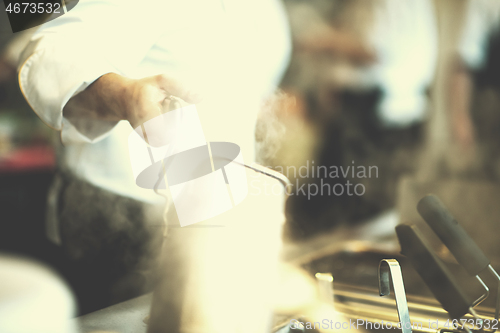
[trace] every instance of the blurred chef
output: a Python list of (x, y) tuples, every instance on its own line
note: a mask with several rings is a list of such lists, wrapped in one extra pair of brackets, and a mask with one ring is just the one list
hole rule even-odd
[(71, 271), (81, 283), (75, 286), (80, 297), (89, 301), (99, 299), (101, 306), (144, 292), (151, 281), (148, 273), (162, 240), (160, 228), (151, 227), (151, 223), (158, 225), (158, 208), (165, 202), (151, 190), (142, 189), (135, 185), (127, 150), (127, 138), (131, 130), (158, 115), (171, 94), (189, 103), (196, 103), (207, 141), (229, 141), (240, 145), (245, 162), (250, 163), (254, 160), (253, 140), (256, 115), (261, 99), (273, 91), (285, 68), (290, 47), (286, 20), (279, 1), (199, 0), (177, 1), (150, 0), (141, 2), (111, 0), (101, 1), (89, 0), (79, 2), (75, 8), (61, 17), (42, 25), (32, 38), (21, 58), (18, 81), (26, 99), (33, 109), (46, 124), (61, 133), (58, 172), (49, 201), (51, 212), (47, 227), (49, 238), (61, 245), (74, 264)]
[[(457, 53), (452, 64), (449, 84), (447, 109), (451, 130), (451, 138), (453, 143), (458, 150), (457, 158), (450, 165), (458, 172), (462, 174), (478, 171), (477, 167), (483, 168), (479, 173), (492, 175), (488, 169), (495, 166), (496, 162), (489, 159), (495, 159), (498, 154), (485, 145), (491, 145), (496, 146), (497, 139), (489, 137), (488, 129), (497, 124), (499, 120), (496, 116), (496, 110), (485, 115), (485, 108), (479, 104), (474, 104), (474, 93), (483, 88), (496, 87), (497, 92), (499, 87), (498, 74), (495, 70), (498, 66), (498, 59), (495, 55), (492, 47), (494, 40), (498, 44), (500, 29), (500, 2), (492, 0), (480, 0), (476, 1), (467, 1), (465, 8), (465, 14), (458, 42)], [(498, 171), (493, 171), (494, 175), (498, 176)], [(485, 131), (483, 136), (478, 131)], [(480, 124), (476, 121), (482, 117)], [(496, 127), (491, 130), (497, 132)], [(484, 153), (478, 156), (479, 151)], [(495, 103), (490, 102), (490, 107)]]
[[(422, 140), (422, 130), (429, 114), (429, 89), (434, 78), (437, 59), (438, 37), (434, 2), (430, 0), (411, 0), (407, 1), (387, 0), (364, 1), (288, 0), (287, 4), (296, 50), (292, 59), (290, 69), (284, 81), (289, 88), (302, 93), (309, 109), (309, 117), (319, 129), (321, 143), (315, 163), (323, 166), (376, 165), (380, 172), (377, 177), (360, 179), (345, 177), (322, 179), (331, 187), (348, 182), (362, 182), (366, 189), (362, 196), (343, 194), (336, 196), (330, 195), (316, 196), (311, 199), (297, 196), (291, 197), (295, 205), (290, 205), (299, 220), (307, 220), (308, 224), (303, 227), (305, 233), (332, 227), (332, 221), (363, 221), (384, 210), (394, 207), (397, 180), (401, 174), (412, 172), (418, 163), (415, 151)], [(320, 180), (316, 178), (316, 186), (321, 187)], [(319, 222), (311, 224), (311, 218)], [(307, 211), (306, 216), (299, 216)]]

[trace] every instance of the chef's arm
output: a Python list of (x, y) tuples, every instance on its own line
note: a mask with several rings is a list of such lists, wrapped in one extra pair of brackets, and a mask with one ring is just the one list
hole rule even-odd
[(109, 73), (102, 76), (77, 95), (73, 96), (64, 107), (64, 115), (68, 118), (91, 118), (111, 121), (128, 120), (134, 129), (146, 121), (157, 116), (162, 109), (167, 98), (171, 95), (178, 97), (189, 103), (195, 103), (200, 100), (200, 96), (189, 89), (188, 85), (178, 80), (171, 78), (166, 75), (159, 75), (138, 79), (131, 79), (115, 73)]
[[(19, 62), (19, 84), (26, 100), (40, 119), (53, 129), (61, 132), (61, 139), (64, 144), (83, 143), (95, 143), (105, 138), (120, 120), (128, 119), (134, 126), (149, 118), (146, 111), (167, 93), (188, 99), (164, 75), (134, 80), (125, 78), (141, 63), (161, 35), (180, 29), (177, 25), (164, 21), (164, 13), (167, 8), (172, 12), (182, 13), (182, 4), (177, 2), (149, 1), (138, 6), (136, 2), (129, 0), (88, 0), (80, 3), (64, 15), (46, 23), (39, 27), (22, 53)], [(142, 97), (149, 96), (149, 98), (132, 98), (132, 95)], [(94, 111), (90, 106), (98, 107)]]
[(450, 89), (448, 99), (448, 114), (452, 130), (452, 140), (457, 143), (460, 148), (465, 149), (471, 148), (474, 144), (475, 138), (474, 128), (470, 112), (472, 91), (473, 91), (473, 83), (470, 72), (463, 61), (458, 57), (453, 64), (450, 80)]
[(351, 34), (338, 30), (327, 28), (322, 33), (318, 33), (307, 36), (296, 37), (294, 41), (296, 49), (307, 52), (318, 53), (325, 53), (333, 56), (344, 57), (351, 60), (351, 61), (363, 64), (368, 64), (376, 61), (376, 56), (373, 51), (358, 38)]

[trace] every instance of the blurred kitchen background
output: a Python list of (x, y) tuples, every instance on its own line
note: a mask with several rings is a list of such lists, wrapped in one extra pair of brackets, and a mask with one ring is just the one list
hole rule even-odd
[[(498, 228), (500, 189), (500, 0), (421, 0), (417, 1), (365, 0), (284, 0), (291, 27), (294, 47), (290, 65), (278, 94), (266, 101), (257, 126), (256, 137), (260, 163), (284, 173), (293, 183), (288, 203), (285, 258), (316, 271), (332, 270), (335, 279), (376, 286), (376, 271), (352, 266), (354, 262), (368, 261), (376, 266), (380, 258), (399, 250), (393, 227), (400, 222), (421, 223), (415, 208), (420, 197), (430, 192), (437, 193), (495, 264), (499, 261)], [(19, 89), (16, 72), (17, 59), (30, 32), (11, 34), (6, 22), (0, 22), (0, 201), (0, 252), (31, 257), (52, 266), (64, 276), (64, 264), (57, 247), (46, 239), (44, 223), (47, 194), (55, 169), (54, 141), (59, 139), (56, 132), (44, 125), (26, 103)], [(311, 170), (320, 167), (376, 166), (378, 176), (365, 177), (349, 174), (338, 177), (312, 175)], [(311, 195), (310, 191), (328, 184), (330, 189), (337, 184), (345, 185), (347, 181), (363, 185), (363, 195)], [(306, 178), (297, 173), (304, 165), (310, 171)], [(422, 283), (417, 281), (409, 292), (420, 290)], [(305, 183), (305, 192), (298, 190)]]
[(19, 55), (28, 42), (31, 31), (13, 34), (10, 29), (8, 21), (1, 21), (0, 26), (0, 181), (0, 251), (26, 255), (44, 261), (50, 261), (54, 255), (51, 251), (51, 244), (45, 237), (45, 209), (47, 198), (47, 192), (53, 177), (55, 166), (55, 157), (53, 145), (57, 133), (41, 122), (24, 99), (17, 82), (17, 64)]

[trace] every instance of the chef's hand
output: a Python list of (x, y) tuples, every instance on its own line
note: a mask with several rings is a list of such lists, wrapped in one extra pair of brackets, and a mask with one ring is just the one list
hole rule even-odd
[(168, 102), (168, 97), (172, 95), (190, 103), (196, 103), (201, 101), (201, 96), (190, 88), (188, 84), (163, 74), (139, 79), (132, 79), (113, 73), (109, 73), (102, 76), (83, 91), (69, 100), (64, 109), (64, 115), (69, 118), (91, 118), (111, 121), (126, 120), (135, 128), (160, 114)]
[(126, 92), (123, 97), (124, 118), (129, 121), (134, 129), (146, 121), (159, 115), (166, 108), (168, 108), (169, 96), (174, 96), (180, 98), (188, 103), (196, 103), (201, 101), (201, 96), (190, 89), (187, 84), (180, 81), (164, 75), (158, 75), (136, 80), (126, 80), (125, 87)]

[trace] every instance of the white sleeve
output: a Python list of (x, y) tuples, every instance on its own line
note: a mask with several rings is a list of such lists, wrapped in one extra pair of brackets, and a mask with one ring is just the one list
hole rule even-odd
[(114, 127), (115, 123), (87, 119), (85, 125), (78, 130), (63, 115), (62, 110), (70, 98), (82, 91), (102, 75), (112, 72), (123, 74), (138, 64), (145, 56), (163, 31), (160, 10), (155, 9), (155, 1), (134, 2), (129, 0), (82, 0), (69, 12), (43, 25), (33, 36), (20, 58), (19, 81), (20, 87), (27, 101), (40, 118), (49, 126), (62, 132), (63, 142), (95, 142), (103, 138)]
[(497, 29), (500, 23), (500, 1), (496, 0), (473, 0), (468, 2), (464, 22), (462, 34), (459, 44), (458, 49), (459, 54), (468, 66), (474, 69), (481, 68), (486, 60), (487, 44), (492, 32)]

